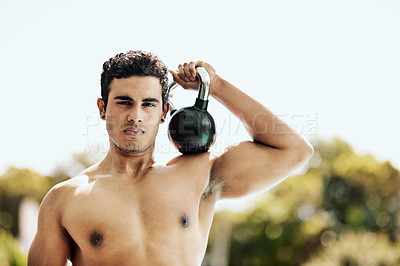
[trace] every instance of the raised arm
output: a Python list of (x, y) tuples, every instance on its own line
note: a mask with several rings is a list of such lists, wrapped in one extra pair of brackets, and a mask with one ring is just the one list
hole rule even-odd
[(66, 265), (67, 261), (71, 254), (72, 242), (71, 238), (61, 224), (60, 207), (63, 199), (62, 192), (63, 188), (57, 185), (51, 189), (43, 200), (39, 212), (37, 233), (31, 245), (28, 256), (28, 266), (34, 266), (39, 265), (44, 266), (48, 265), (51, 266)]
[(311, 145), (268, 109), (233, 85), (218, 76), (210, 65), (201, 61), (180, 65), (178, 72), (171, 71), (175, 80), (185, 88), (193, 89), (197, 88), (195, 67), (200, 66), (205, 67), (211, 76), (210, 94), (220, 102), (231, 112), (240, 119), (253, 138), (253, 142), (245, 141), (230, 147), (221, 155), (212, 161), (211, 179), (222, 184), (221, 198), (228, 198), (239, 197), (266, 190), (285, 179), (291, 171), (307, 161), (313, 155), (313, 149)]

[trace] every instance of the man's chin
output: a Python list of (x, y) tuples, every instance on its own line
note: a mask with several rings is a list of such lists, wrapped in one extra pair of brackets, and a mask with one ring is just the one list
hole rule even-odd
[(133, 141), (123, 142), (117, 143), (119, 142), (112, 141), (114, 148), (117, 152), (126, 153), (124, 154), (131, 155), (140, 154), (148, 151), (153, 145), (146, 142), (141, 142)]
[(131, 154), (139, 154), (147, 151), (151, 146), (152, 145), (141, 144), (141, 145), (137, 143), (134, 145), (126, 145), (125, 148), (121, 149), (125, 152)]
[(135, 154), (141, 153), (145, 150), (139, 149), (124, 149), (124, 151), (128, 153)]

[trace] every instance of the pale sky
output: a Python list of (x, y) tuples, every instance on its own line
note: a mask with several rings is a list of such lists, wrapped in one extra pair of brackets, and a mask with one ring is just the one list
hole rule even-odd
[[(156, 53), (171, 69), (176, 69), (178, 64), (193, 60), (203, 60), (212, 64), (220, 75), (259, 101), (290, 124), (307, 139), (319, 137), (328, 139), (337, 136), (349, 142), (359, 153), (371, 153), (380, 160), (389, 160), (400, 169), (400, 74), (400, 1), (319, 1), (75, 1), (51, 1), (1, 0), (0, 5), (0, 54), (1, 100), (0, 175), (10, 166), (26, 167), (47, 175), (58, 165), (69, 159), (73, 153), (99, 150), (105, 152), (108, 144), (104, 123), (99, 118), (95, 100), (100, 96), (100, 75), (103, 62), (117, 53), (139, 49)], [(219, 132), (214, 152), (221, 152), (225, 146), (250, 138), (236, 120), (217, 100), (210, 99), (209, 111), (214, 117)], [(162, 163), (176, 155), (166, 136), (166, 126), (161, 126), (158, 140), (157, 161)], [(173, 100), (177, 107), (193, 105), (196, 94), (177, 88)]]

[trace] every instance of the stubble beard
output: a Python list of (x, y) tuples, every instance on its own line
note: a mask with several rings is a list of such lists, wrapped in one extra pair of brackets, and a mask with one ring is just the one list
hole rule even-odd
[(150, 149), (153, 145), (154, 147), (155, 139), (154, 137), (152, 144), (145, 141), (138, 142), (136, 141), (127, 141), (123, 144), (124, 143), (118, 143), (118, 139), (114, 140), (113, 138), (110, 138), (115, 150), (117, 151), (121, 151), (131, 155), (143, 153)]
[(127, 143), (126, 142), (125, 147), (121, 147), (121, 146), (115, 143), (114, 144), (116, 148), (116, 149), (121, 150), (127, 153), (131, 154), (135, 154), (142, 153), (149, 149), (152, 145), (151, 144), (143, 143), (135, 143), (131, 144)]

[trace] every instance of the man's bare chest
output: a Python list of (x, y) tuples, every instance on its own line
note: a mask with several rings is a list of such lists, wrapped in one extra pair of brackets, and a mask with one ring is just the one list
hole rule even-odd
[(201, 195), (195, 195), (188, 185), (184, 186), (174, 185), (160, 184), (151, 186), (146, 184), (131, 187), (127, 184), (123, 185), (94, 183), (80, 189), (66, 205), (63, 215), (62, 224), (79, 247), (90, 249), (118, 244), (137, 246), (141, 246), (150, 239), (155, 243), (170, 243), (172, 239), (185, 238), (198, 230), (198, 222), (199, 204)]

